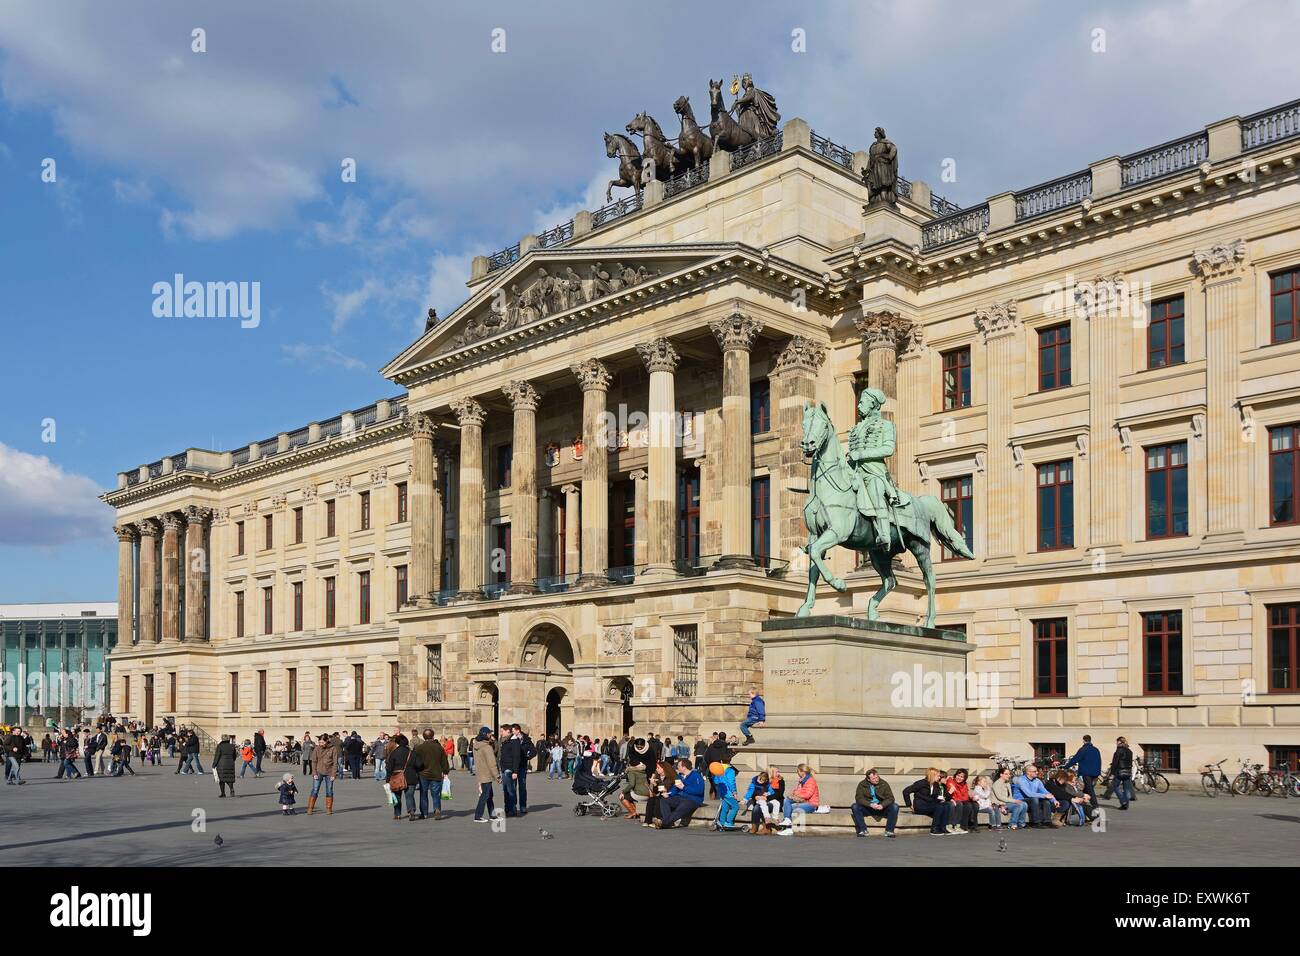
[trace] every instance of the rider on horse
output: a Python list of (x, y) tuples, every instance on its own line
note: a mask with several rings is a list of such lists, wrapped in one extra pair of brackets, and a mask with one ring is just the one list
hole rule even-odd
[(892, 511), (904, 503), (884, 461), (895, 452), (896, 436), (894, 424), (880, 414), (887, 397), (880, 389), (867, 388), (862, 391), (858, 405), (862, 417), (849, 434), (847, 460), (859, 478), (857, 489), (857, 508), (862, 515), (872, 519), (877, 547), (888, 550), (891, 545), (893, 517)]

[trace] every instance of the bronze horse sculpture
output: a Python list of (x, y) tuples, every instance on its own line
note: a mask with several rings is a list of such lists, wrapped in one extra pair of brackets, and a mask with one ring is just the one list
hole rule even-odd
[(693, 169), (709, 161), (713, 152), (713, 143), (698, 125), (687, 96), (681, 95), (673, 104), (674, 111), (679, 115), (681, 122), (681, 131), (677, 140), (676, 155), (680, 168)]
[(866, 553), (881, 579), (881, 586), (868, 602), (867, 619), (876, 621), (880, 602), (897, 586), (891, 559), (905, 550), (914, 555), (927, 588), (928, 607), (924, 626), (933, 627), (936, 613), (934, 572), (930, 556), (931, 541), (936, 534), (948, 549), (967, 558), (974, 557), (963, 536), (956, 529), (948, 508), (938, 499), (930, 495), (911, 496), (910, 500), (893, 510), (890, 547), (877, 547), (873, 520), (858, 511), (856, 489), (861, 477), (848, 463), (824, 403), (805, 402), (801, 448), (806, 457), (811, 456), (810, 496), (803, 513), (808, 532), (809, 580), (806, 598), (796, 616), (810, 616), (819, 577), (824, 578), (839, 592), (847, 590), (845, 580), (835, 576), (825, 563), (825, 553), (835, 545)]
[(753, 135), (733, 119), (722, 98), (722, 80), (714, 81), (709, 79), (711, 120), (710, 129), (714, 147), (731, 152), (751, 144), (756, 141)]
[(629, 134), (640, 134), (643, 139), (643, 175), (646, 162), (650, 164), (656, 180), (663, 181), (670, 179), (675, 173), (677, 160), (675, 152), (656, 120), (645, 112), (640, 112), (624, 127)]
[(607, 157), (612, 158), (617, 154), (619, 158), (619, 179), (610, 180), (607, 187), (606, 202), (611, 202), (612, 189), (616, 186), (626, 186), (634, 188), (639, 196), (641, 189), (641, 173), (643, 161), (640, 151), (629, 138), (621, 134), (613, 134), (606, 132), (604, 135)]

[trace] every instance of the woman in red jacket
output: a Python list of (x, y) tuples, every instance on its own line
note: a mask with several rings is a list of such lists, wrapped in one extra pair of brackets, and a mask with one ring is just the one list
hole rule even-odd
[(948, 826), (949, 832), (974, 832), (977, 828), (978, 803), (971, 799), (969, 792), (967, 769), (959, 768), (953, 771), (946, 784), (952, 807)]

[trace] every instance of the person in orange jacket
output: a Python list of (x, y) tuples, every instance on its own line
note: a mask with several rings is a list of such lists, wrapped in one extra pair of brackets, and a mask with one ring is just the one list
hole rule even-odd
[(239, 776), (242, 779), (246, 771), (252, 769), (255, 778), (258, 774), (254, 763), (255, 759), (255, 753), (251, 741), (246, 739), (243, 744), (240, 753), (242, 761)]

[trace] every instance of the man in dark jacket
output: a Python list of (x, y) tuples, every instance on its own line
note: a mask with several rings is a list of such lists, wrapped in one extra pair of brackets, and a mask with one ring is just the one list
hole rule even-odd
[(191, 729), (185, 741), (184, 751), (186, 756), (186, 766), (190, 772), (199, 775), (204, 774), (200, 756), (200, 748), (201, 744), (197, 732)]
[(259, 729), (255, 734), (253, 740), (253, 749), (255, 756), (255, 773), (258, 777), (262, 775), (262, 763), (263, 757), (267, 750), (267, 747), (263, 731)]
[(463, 731), (457, 740), (457, 752), (459, 756), (462, 770), (471, 770), (471, 765), (469, 757), (470, 749), (470, 743)]
[(1116, 749), (1111, 761), (1109, 769), (1112, 775), (1112, 786), (1120, 804), (1119, 810), (1127, 810), (1133, 793), (1132, 786), (1133, 754), (1123, 736), (1117, 738)]
[(11, 785), (26, 785), (21, 776), (21, 764), (28, 759), (30, 751), (27, 744), (27, 740), (21, 728), (15, 728), (12, 732), (3, 739), (6, 772), (6, 782)]
[(1098, 802), (1094, 787), (1097, 779), (1101, 774), (1102, 756), (1100, 750), (1093, 745), (1091, 736), (1084, 734), (1082, 747), (1065, 764), (1067, 769), (1076, 768), (1082, 780), (1084, 792), (1090, 797), (1089, 806), (1089, 814), (1095, 814)]
[(365, 747), (364, 740), (354, 731), (348, 738), (344, 745), (348, 768), (353, 779), (360, 779), (361, 766)]
[(423, 730), (422, 741), (412, 751), (412, 767), (419, 771), (419, 819), (425, 819), (428, 815), (429, 794), (432, 794), (433, 820), (441, 820), (441, 799), (443, 778), (450, 770), (450, 765), (444, 748), (431, 729)]
[(513, 726), (503, 725), (503, 739), (500, 744), (499, 753), (499, 763), (502, 786), (504, 795), (505, 813), (507, 817), (517, 816), (517, 793), (521, 766), (523, 762), (521, 742)]
[(871, 768), (867, 773), (863, 780), (857, 785), (854, 802), (850, 809), (858, 837), (864, 837), (868, 835), (865, 819), (868, 815), (876, 819), (885, 818), (885, 837), (895, 838), (895, 829), (900, 809), (894, 799), (890, 785), (881, 778), (877, 769)]
[(524, 732), (519, 724), (512, 724), (512, 730), (520, 745), (520, 762), (517, 781), (517, 811), (519, 816), (524, 816), (528, 813), (527, 777), (532, 760), (537, 757), (537, 750), (530, 736)]

